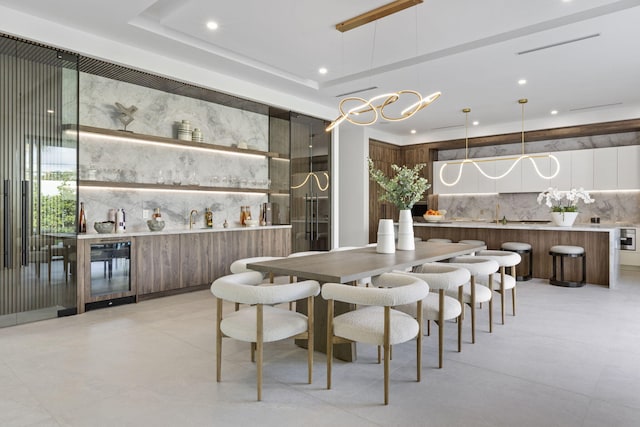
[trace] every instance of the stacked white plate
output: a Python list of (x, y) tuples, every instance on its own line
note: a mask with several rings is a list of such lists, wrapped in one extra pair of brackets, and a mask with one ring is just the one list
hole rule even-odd
[(377, 253), (386, 253), (386, 254), (395, 252), (395, 240), (394, 231), (393, 220), (389, 219), (379, 219), (379, 226), (377, 236), (377, 247), (376, 249)]
[(178, 128), (178, 139), (181, 140), (186, 140), (191, 141), (192, 139), (192, 132), (190, 122), (186, 120), (182, 120), (182, 121)]

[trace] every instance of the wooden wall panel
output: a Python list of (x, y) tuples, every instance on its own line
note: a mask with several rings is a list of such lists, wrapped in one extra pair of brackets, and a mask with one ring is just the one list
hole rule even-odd
[[(398, 211), (396, 207), (388, 203), (379, 201), (381, 191), (379, 186), (374, 181), (370, 180), (369, 187), (369, 242), (377, 242), (377, 231), (379, 219), (391, 219), (398, 220)], [(382, 171), (388, 176), (392, 174), (391, 164), (403, 165), (403, 160), (401, 147), (377, 141), (370, 140), (369, 145), (369, 157), (374, 163), (375, 167)]]

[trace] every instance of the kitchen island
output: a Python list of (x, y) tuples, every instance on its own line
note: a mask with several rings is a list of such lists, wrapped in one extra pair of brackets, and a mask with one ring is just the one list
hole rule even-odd
[[(585, 249), (587, 264), (586, 283), (603, 285), (613, 288), (617, 284), (620, 234), (620, 228), (613, 224), (575, 224), (571, 227), (560, 227), (550, 223), (532, 223), (511, 221), (506, 224), (484, 221), (443, 221), (426, 223), (414, 222), (414, 235), (425, 240), (432, 238), (448, 238), (455, 242), (465, 239), (484, 240), (489, 249), (500, 249), (502, 243), (508, 241), (528, 243), (532, 245), (533, 259), (533, 277), (546, 279), (552, 276), (552, 260), (548, 250), (555, 245), (565, 245), (580, 246)], [(578, 274), (578, 263), (570, 263), (565, 266), (568, 274)]]

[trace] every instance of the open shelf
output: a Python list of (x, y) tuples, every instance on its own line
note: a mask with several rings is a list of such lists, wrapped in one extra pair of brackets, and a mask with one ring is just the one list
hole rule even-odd
[(194, 185), (181, 185), (167, 184), (145, 183), (110, 181), (79, 180), (79, 186), (84, 187), (115, 188), (145, 190), (179, 190), (198, 191), (221, 192), (248, 193), (279, 194), (285, 195), (289, 192), (277, 190), (272, 190), (264, 188), (221, 187)]

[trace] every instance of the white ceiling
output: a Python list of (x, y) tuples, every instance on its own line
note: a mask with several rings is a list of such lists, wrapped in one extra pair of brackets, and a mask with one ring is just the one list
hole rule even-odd
[[(364, 98), (401, 89), (416, 89), (424, 95), (441, 90), (442, 97), (407, 121), (375, 124), (376, 130), (394, 135), (403, 143), (464, 137), (464, 106), (472, 109), (469, 119), (481, 122), (468, 132), (472, 136), (518, 130), (522, 122), (518, 98), (529, 98), (525, 113), (527, 129), (542, 128), (640, 117), (640, 0), (609, 1), (605, 0), (431, 0), (345, 33), (335, 30), (335, 24), (382, 5), (391, 0), (245, 0), (223, 1), (199, 0), (0, 0), (1, 6), (57, 23), (63, 26), (237, 78), (320, 105), (338, 115), (336, 95), (374, 86), (378, 89), (354, 94)], [(205, 27), (207, 20), (214, 20), (221, 26), (214, 33)], [(557, 46), (524, 54), (520, 52), (552, 45)], [(330, 70), (325, 76), (317, 72), (321, 65)], [(528, 83), (522, 86), (516, 82), (523, 77)], [(549, 114), (553, 109), (560, 111), (555, 117)], [(417, 136), (410, 136), (410, 129), (417, 130)], [(166, 75), (164, 70), (148, 70)]]

